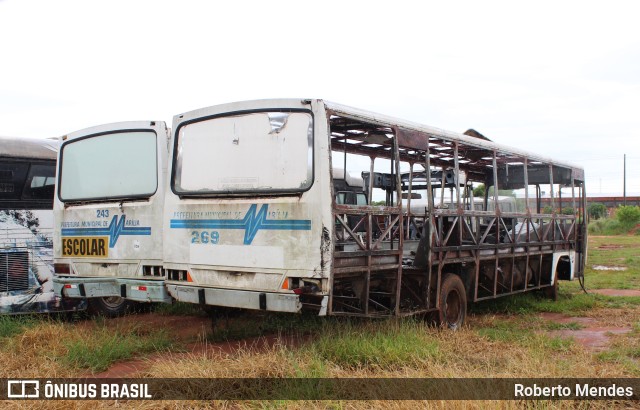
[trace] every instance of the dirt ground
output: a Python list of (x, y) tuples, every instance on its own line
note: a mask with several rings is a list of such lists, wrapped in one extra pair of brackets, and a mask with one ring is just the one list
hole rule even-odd
[[(172, 336), (185, 347), (181, 352), (160, 352), (143, 357), (116, 363), (104, 372), (87, 374), (85, 376), (103, 378), (140, 377), (155, 364), (164, 360), (185, 357), (200, 357), (213, 360), (217, 357), (232, 356), (240, 351), (264, 351), (278, 344), (293, 347), (301, 345), (307, 341), (309, 337), (275, 335), (276, 334), (230, 341), (212, 343), (207, 339), (214, 331), (212, 320), (208, 317), (196, 316), (176, 316), (147, 313), (113, 319), (115, 325), (134, 324), (152, 329), (171, 329)], [(604, 310), (594, 317), (569, 316), (559, 313), (542, 313), (538, 315), (542, 320), (559, 324), (573, 324), (568, 328), (545, 331), (549, 336), (572, 340), (587, 350), (595, 353), (605, 350), (610, 344), (613, 336), (630, 332), (633, 328), (624, 321), (620, 321), (618, 310)], [(640, 290), (627, 290), (599, 289), (592, 292), (610, 296), (640, 296)]]
[(593, 352), (597, 352), (605, 350), (609, 345), (611, 340), (611, 336), (630, 332), (633, 328), (625, 326), (618, 327), (616, 326), (608, 326), (597, 319), (589, 317), (578, 317), (568, 316), (558, 313), (543, 313), (539, 315), (544, 320), (561, 324), (567, 324), (574, 323), (580, 326), (580, 329), (566, 329), (547, 331), (548, 335), (565, 339), (572, 339), (586, 349)]
[(116, 326), (120, 324), (125, 325), (132, 322), (150, 329), (171, 329), (172, 336), (184, 345), (184, 351), (178, 352), (155, 353), (141, 358), (117, 362), (104, 372), (86, 374), (87, 377), (107, 378), (138, 377), (155, 363), (169, 358), (174, 359), (182, 357), (201, 357), (212, 359), (223, 356), (232, 356), (240, 351), (264, 351), (277, 344), (293, 347), (305, 342), (305, 337), (286, 336), (274, 334), (237, 340), (214, 343), (207, 341), (207, 336), (214, 332), (213, 324), (210, 318), (198, 316), (181, 316), (161, 315), (154, 313), (146, 313), (111, 319)]

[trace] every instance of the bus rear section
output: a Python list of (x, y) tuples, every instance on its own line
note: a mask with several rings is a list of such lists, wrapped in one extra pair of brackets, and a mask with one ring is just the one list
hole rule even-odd
[(327, 310), (331, 261), (331, 200), (330, 167), (327, 158), (326, 122), (321, 106), (310, 101), (290, 100), (271, 100), (229, 104), (207, 108), (174, 117), (170, 183), (170, 190), (166, 193), (164, 225), (164, 253), (168, 292), (178, 301), (226, 307), (287, 312), (297, 312), (305, 308), (324, 316)]
[(55, 225), (54, 238), (55, 277), (54, 284), (56, 293), (67, 298), (88, 298), (92, 308), (108, 315), (118, 315), (128, 308), (133, 302), (170, 302), (163, 285), (164, 273), (162, 266), (162, 214), (168, 138), (166, 123), (158, 121), (137, 121), (103, 125), (78, 131), (63, 137), (59, 153), (54, 210)]
[[(322, 315), (381, 317), (432, 314), (445, 326), (458, 329), (465, 321), (467, 303), (538, 290), (555, 295), (558, 280), (582, 278), (585, 259), (585, 196), (584, 171), (579, 167), (487, 141), (319, 100), (262, 100), (210, 107), (174, 117), (170, 180), (164, 211), (164, 258), (168, 293), (179, 301), (216, 306), (289, 312), (310, 310)], [(550, 207), (542, 207), (543, 196), (550, 195)], [(472, 193), (482, 185), (486, 188), (483, 196)]]

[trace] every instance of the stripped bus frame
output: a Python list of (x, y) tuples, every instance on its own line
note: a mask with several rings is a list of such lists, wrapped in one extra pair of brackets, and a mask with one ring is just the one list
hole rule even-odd
[[(371, 159), (369, 174), (374, 174), (374, 160), (383, 158), (391, 161), (390, 175), (396, 182), (388, 188), (387, 207), (333, 204), (333, 215), (342, 231), (335, 248), (329, 314), (363, 316), (410, 315), (435, 311), (440, 312), (439, 321), (455, 328), (463, 322), (467, 300), (478, 301), (539, 289), (546, 289), (548, 294), (555, 295), (558, 279), (572, 279), (583, 275), (585, 259), (585, 202), (584, 171), (579, 167), (465, 135), (452, 133), (332, 104), (326, 102), (332, 151), (367, 156)], [(467, 180), (484, 183), (487, 188), (493, 186), (493, 201), (498, 204), (498, 189), (524, 189), (525, 212), (502, 212), (497, 205), (493, 212), (464, 209), (466, 184), (455, 182), (448, 185), (455, 193), (455, 209), (440, 209), (434, 199), (434, 189), (447, 187), (444, 170), (452, 171), (456, 182), (463, 171)], [(417, 163), (427, 170), (442, 169), (443, 181), (434, 182), (432, 177), (425, 178), (429, 206), (422, 215), (412, 214), (410, 204), (413, 189), (413, 168)], [(570, 215), (562, 215), (555, 205), (554, 188), (570, 187), (573, 207)], [(552, 213), (543, 214), (541, 209), (541, 184), (550, 187)], [(422, 218), (423, 234), (420, 242), (409, 244), (409, 226)], [(530, 209), (529, 186), (536, 186), (535, 209)], [(410, 164), (409, 177), (403, 180), (399, 162)], [(347, 221), (356, 218), (364, 234), (356, 235), (354, 224)], [(409, 204), (405, 210), (398, 199), (403, 197), (403, 186)], [(338, 245), (340, 238), (343, 244), (350, 241), (358, 246), (354, 249)], [(464, 289), (454, 286), (451, 282), (463, 282)], [(367, 188), (371, 199), (372, 182)], [(446, 279), (447, 289), (442, 290)]]

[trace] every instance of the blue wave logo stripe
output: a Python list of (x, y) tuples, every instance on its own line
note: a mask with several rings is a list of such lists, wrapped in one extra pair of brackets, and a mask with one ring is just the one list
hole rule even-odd
[(61, 228), (61, 236), (109, 236), (109, 248), (113, 248), (121, 235), (138, 236), (147, 236), (151, 235), (151, 227), (126, 227), (125, 224), (126, 215), (123, 215), (118, 221), (118, 216), (114, 215), (108, 228)]
[(245, 246), (251, 244), (257, 233), (261, 230), (311, 230), (311, 220), (267, 220), (268, 204), (264, 204), (257, 213), (257, 204), (252, 204), (243, 219), (239, 220), (219, 219), (204, 219), (200, 220), (188, 219), (174, 219), (170, 220), (170, 228), (177, 229), (238, 229), (245, 230), (244, 241)]

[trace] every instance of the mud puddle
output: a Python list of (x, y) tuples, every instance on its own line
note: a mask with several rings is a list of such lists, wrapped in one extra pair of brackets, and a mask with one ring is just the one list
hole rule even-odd
[(597, 265), (593, 265), (592, 268), (593, 270), (602, 271), (625, 271), (628, 269), (625, 267), (621, 266), (617, 266)]
[(568, 316), (558, 313), (542, 313), (541, 316), (544, 320), (561, 324), (568, 324), (575, 323), (580, 325), (581, 329), (566, 329), (550, 330), (545, 333), (552, 337), (559, 337), (565, 339), (572, 339), (586, 349), (593, 352), (599, 352), (607, 349), (611, 342), (611, 336), (615, 335), (629, 333), (632, 329), (629, 327), (624, 327), (602, 326), (597, 319), (585, 317), (576, 317)]

